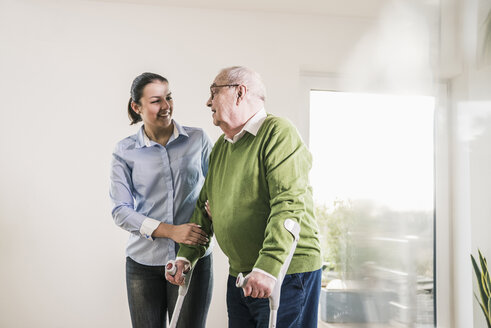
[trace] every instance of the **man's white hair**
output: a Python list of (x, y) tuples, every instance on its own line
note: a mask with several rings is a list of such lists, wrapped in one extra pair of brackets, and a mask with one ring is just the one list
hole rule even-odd
[(242, 84), (246, 86), (251, 95), (253, 95), (257, 97), (265, 103), (266, 97), (266, 91), (265, 86), (260, 75), (256, 72), (249, 68), (242, 66), (234, 66), (222, 69), (219, 74), (220, 78), (225, 79), (227, 84)]

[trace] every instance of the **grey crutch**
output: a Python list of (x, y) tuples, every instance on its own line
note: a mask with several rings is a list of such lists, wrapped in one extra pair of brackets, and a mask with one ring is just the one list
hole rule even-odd
[[(187, 273), (183, 273), (184, 277), (184, 284), (179, 287), (178, 296), (169, 327), (170, 328), (176, 328), (183, 302), (188, 290), (188, 289), (192, 276), (193, 269), (190, 269)], [(165, 269), (168, 274), (172, 276), (175, 275), (177, 269), (175, 265), (175, 261), (171, 260), (167, 262)]]
[[(286, 219), (284, 223), (285, 229), (291, 233), (294, 239), (293, 243), (290, 250), (289, 254), (282, 266), (278, 277), (272, 292), (269, 297), (270, 309), (269, 328), (276, 328), (277, 318), (277, 313), (280, 303), (281, 287), (285, 276), (296, 248), (299, 238), (300, 227), (299, 224), (291, 219)], [(247, 280), (247, 276), (243, 277), (242, 273), (239, 273), (236, 282), (236, 287), (242, 287), (246, 284)]]

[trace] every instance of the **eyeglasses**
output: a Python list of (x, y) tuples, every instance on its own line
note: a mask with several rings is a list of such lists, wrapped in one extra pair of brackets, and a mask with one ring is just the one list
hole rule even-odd
[(214, 91), (213, 93), (213, 88), (230, 87), (236, 87), (240, 85), (241, 84), (230, 84), (218, 85), (212, 84), (210, 87), (211, 100), (213, 100), (215, 95)]

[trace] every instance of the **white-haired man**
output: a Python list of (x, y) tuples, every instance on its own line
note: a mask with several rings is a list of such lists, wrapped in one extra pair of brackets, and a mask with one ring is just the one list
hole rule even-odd
[[(224, 133), (216, 142), (210, 156), (209, 171), (190, 222), (200, 224), (208, 234), (213, 233), (229, 261), (229, 276), (227, 290), (227, 302), (229, 326), (234, 328), (251, 327), (267, 327), (269, 319), (269, 303), (267, 298), (271, 293), (282, 265), (286, 258), (293, 242), (291, 235), (282, 227), (285, 219), (290, 218), (298, 222), (301, 228), (300, 239), (281, 288), (280, 307), (278, 311), (278, 327), (317, 327), (317, 312), (321, 279), (321, 260), (317, 226), (313, 212), (312, 194), (308, 179), (311, 163), (311, 156), (296, 129), (289, 121), (265, 113), (265, 88), (259, 74), (245, 67), (230, 67), (224, 69), (218, 74), (210, 88), (211, 95), (207, 102), (212, 111), (213, 123), (221, 128)], [(181, 274), (185, 266), (193, 265), (206, 252), (206, 246), (181, 245), (177, 257), (178, 272), (174, 277), (168, 276), (169, 281), (178, 284), (183, 282)], [(248, 274), (247, 284), (241, 289), (235, 287), (235, 279), (240, 272)], [(205, 204), (208, 199), (213, 219), (213, 228), (207, 215)]]

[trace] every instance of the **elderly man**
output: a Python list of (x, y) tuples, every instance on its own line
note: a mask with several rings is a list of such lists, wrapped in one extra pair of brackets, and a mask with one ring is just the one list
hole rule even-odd
[[(289, 121), (265, 113), (265, 88), (260, 77), (256, 72), (244, 67), (223, 68), (210, 87), (211, 95), (206, 104), (212, 111), (213, 123), (221, 128), (224, 133), (215, 144), (210, 156), (209, 171), (190, 222), (200, 224), (207, 233), (214, 234), (221, 248), (229, 260), (229, 276), (227, 288), (227, 302), (229, 327), (267, 327), (269, 318), (269, 303), (267, 298), (271, 293), (283, 263), (287, 257), (293, 241), (292, 235), (282, 227), (285, 219), (290, 218), (300, 223), (300, 239), (281, 288), (280, 307), (278, 311), (278, 327), (317, 327), (317, 312), (321, 280), (321, 259), (317, 225), (314, 218), (312, 194), (307, 175), (311, 167), (311, 156), (296, 129)], [(181, 273), (205, 254), (206, 246), (180, 245), (176, 264), (179, 272), (173, 277), (167, 275), (167, 280), (180, 285), (183, 281)], [(235, 287), (236, 276), (241, 273), (248, 273), (247, 283), (242, 289)], [(205, 204), (208, 199), (214, 225), (206, 215)]]

